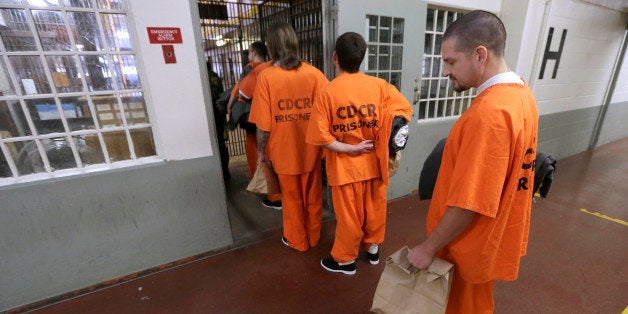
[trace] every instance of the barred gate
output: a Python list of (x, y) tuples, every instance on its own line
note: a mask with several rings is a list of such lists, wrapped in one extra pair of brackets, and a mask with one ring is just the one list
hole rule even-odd
[[(231, 90), (234, 86), (248, 60), (248, 46), (255, 41), (264, 41), (267, 29), (276, 22), (282, 21), (291, 23), (295, 30), (299, 39), (301, 58), (305, 60), (322, 71), (324, 71), (322, 0), (288, 0), (280, 1), (198, 0), (203, 43), (206, 57), (212, 68), (222, 79), (224, 90)], [(230, 156), (236, 156), (245, 154), (245, 131), (239, 128), (229, 132), (227, 143)]]

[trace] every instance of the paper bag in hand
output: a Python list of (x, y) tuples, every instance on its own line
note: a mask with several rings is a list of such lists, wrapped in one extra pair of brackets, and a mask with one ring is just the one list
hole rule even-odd
[(262, 163), (258, 163), (256, 170), (252, 179), (247, 187), (248, 191), (259, 194), (275, 194), (280, 193), (280, 189), (278, 180), (277, 175), (274, 171), (272, 167), (265, 162), (260, 162)]
[(378, 313), (445, 313), (453, 274), (453, 264), (436, 257), (427, 270), (420, 270), (413, 267), (407, 259), (409, 250), (407, 246), (394, 253), (387, 259), (385, 268), (380, 278), (374, 297), (371, 311)]

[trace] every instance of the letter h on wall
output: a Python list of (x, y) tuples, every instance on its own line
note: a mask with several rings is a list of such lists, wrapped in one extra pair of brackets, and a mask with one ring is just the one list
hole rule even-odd
[(550, 51), (550, 46), (552, 41), (554, 29), (553, 27), (550, 27), (542, 63), (540, 71), (539, 79), (543, 79), (544, 74), (547, 61), (550, 60), (555, 60), (555, 63), (552, 75), (552, 79), (556, 78), (558, 68), (566, 36), (567, 30), (565, 29), (563, 30), (558, 51)]

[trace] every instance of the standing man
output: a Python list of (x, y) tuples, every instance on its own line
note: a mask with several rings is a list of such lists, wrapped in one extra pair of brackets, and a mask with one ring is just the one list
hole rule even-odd
[(224, 111), (224, 107), (220, 108), (217, 104), (218, 97), (223, 91), (222, 81), (216, 72), (213, 71), (212, 66), (211, 59), (206, 62), (212, 102), (212, 105), (214, 114), (218, 144), (224, 181), (227, 181), (231, 178), (229, 170), (229, 155), (225, 140), (226, 111)]
[(442, 50), (444, 72), (458, 92), (477, 86), (478, 93), (468, 110), (461, 116), (451, 129), (444, 149), (442, 161), (427, 218), (427, 240), (410, 250), (408, 257), (413, 266), (427, 269), (435, 255), (453, 263), (455, 271), (446, 313), (492, 313), (494, 309), (493, 290), (495, 280), (515, 280), (518, 274), (520, 259), (526, 252), (529, 229), (538, 128), (538, 112), (532, 91), (516, 74), (510, 71), (504, 59), (506, 33), (504, 25), (496, 15), (484, 11), (473, 11), (452, 23), (443, 35)]
[(360, 246), (365, 250), (370, 263), (376, 265), (379, 261), (379, 245), (384, 241), (386, 220), (386, 187), (389, 182), (388, 166), (389, 142), (393, 119), (398, 115), (409, 122), (412, 112), (411, 106), (395, 87), (382, 79), (360, 73), (359, 68), (364, 58), (367, 46), (361, 35), (349, 31), (337, 39), (332, 59), (337, 77), (323, 89), (315, 101), (315, 108), (308, 130), (306, 142), (326, 148), (325, 152), (328, 181), (332, 189), (332, 198), (337, 221), (334, 244), (331, 253), (332, 257), (323, 259), (320, 263), (325, 270), (352, 275), (357, 271), (355, 261), (358, 255)]
[(314, 145), (306, 144), (305, 137), (311, 113), (314, 96), (328, 81), (322, 72), (301, 60), (298, 54), (299, 50), (298, 39), (294, 30), (289, 24), (281, 22), (268, 28), (266, 42), (273, 64), (258, 74), (249, 120), (257, 126), (258, 162), (265, 162), (272, 166), (278, 175), (282, 196), (283, 235), (282, 241), (285, 245), (300, 251), (306, 251), (319, 243), (322, 215), (322, 181), (321, 160), (322, 154), (320, 148)]

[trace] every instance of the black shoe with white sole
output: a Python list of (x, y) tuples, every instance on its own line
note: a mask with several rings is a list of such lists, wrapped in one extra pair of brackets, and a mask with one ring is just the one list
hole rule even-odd
[(269, 199), (265, 198), (262, 202), (262, 205), (266, 207), (278, 210), (281, 210), (282, 208), (282, 202), (281, 200), (273, 202), (272, 203)]
[(369, 263), (373, 265), (377, 265), (379, 262), (379, 252), (373, 253), (366, 252), (367, 258), (368, 256)]
[(348, 275), (352, 275), (356, 273), (356, 266), (355, 261), (349, 264), (343, 265), (341, 265), (332, 258), (326, 258), (321, 260), (321, 266), (325, 269), (331, 272), (338, 272), (343, 273)]

